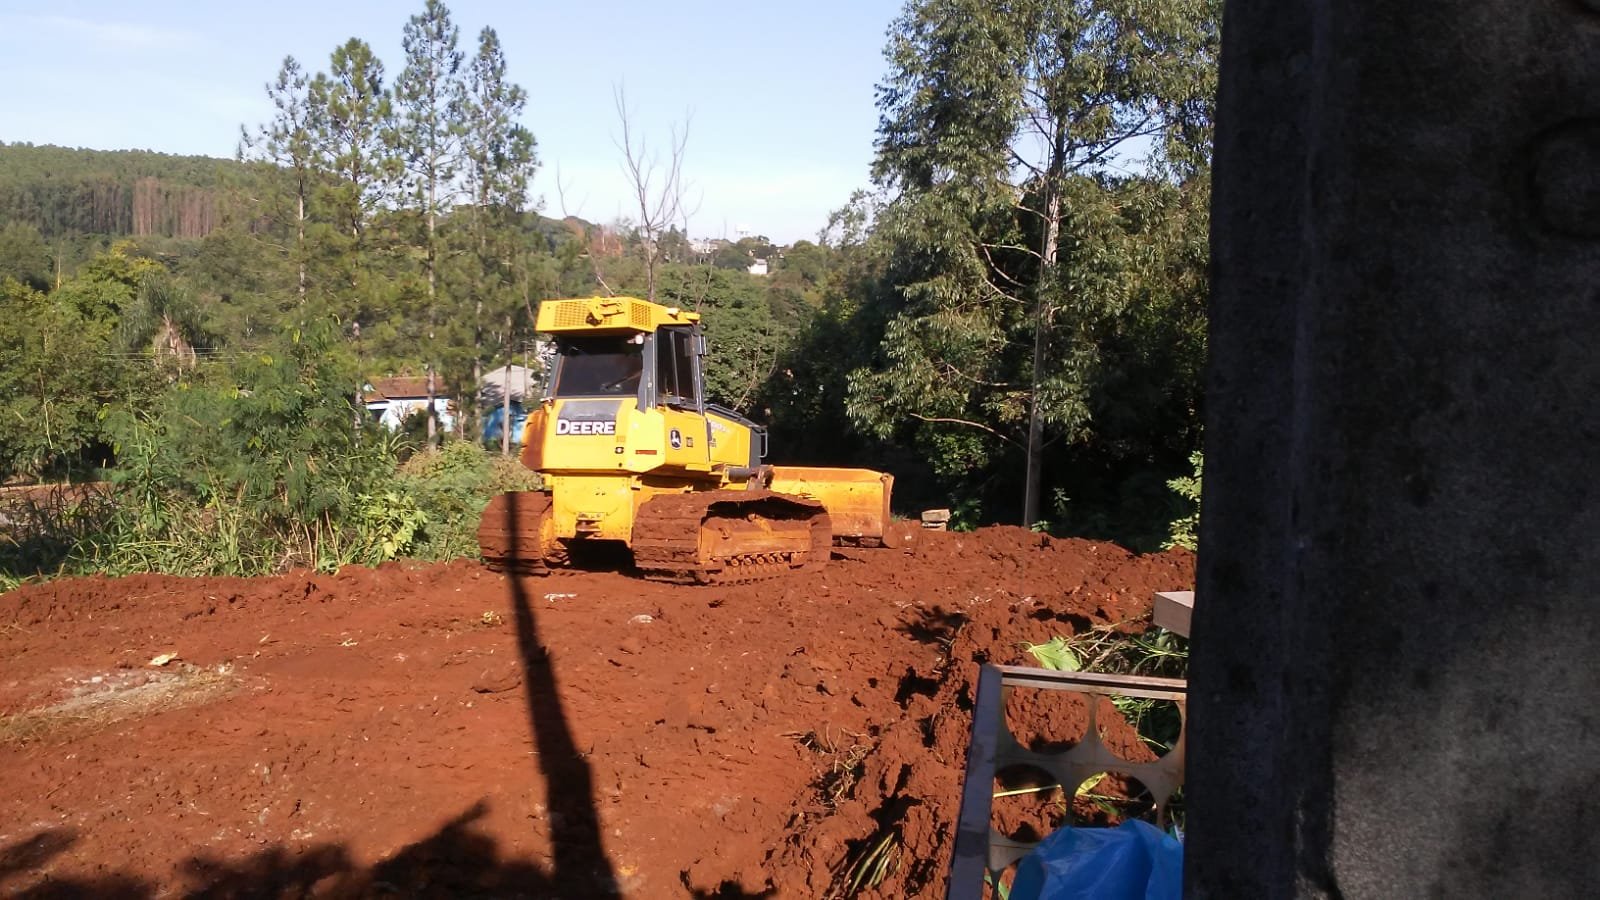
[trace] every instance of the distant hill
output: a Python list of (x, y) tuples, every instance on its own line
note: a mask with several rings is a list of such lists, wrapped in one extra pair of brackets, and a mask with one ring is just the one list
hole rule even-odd
[(77, 234), (92, 234), (202, 238), (220, 224), (228, 199), (228, 187), (243, 180), (248, 168), (237, 161), (200, 156), (182, 156), (137, 150), (103, 151), (21, 143), (0, 144), (0, 224), (19, 222), (34, 225), (46, 239)]
[[(201, 156), (183, 156), (140, 150), (98, 150), (0, 142), (0, 227), (14, 222), (34, 225), (46, 240), (77, 235), (189, 238), (203, 238), (223, 223), (228, 213), (242, 208), (241, 191), (260, 175), (260, 168), (233, 160)], [(563, 221), (530, 213), (526, 228), (550, 241), (583, 234), (592, 224), (572, 216)]]

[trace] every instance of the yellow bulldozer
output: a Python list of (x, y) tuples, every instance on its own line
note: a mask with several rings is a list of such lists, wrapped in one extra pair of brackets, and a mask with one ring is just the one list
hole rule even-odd
[(529, 413), (522, 433), (520, 461), (542, 475), (542, 490), (496, 496), (486, 508), (477, 534), (483, 559), (492, 567), (530, 574), (569, 564), (574, 554), (597, 547), (627, 548), (638, 571), (648, 578), (705, 583), (753, 580), (826, 563), (834, 543), (881, 545), (890, 523), (891, 475), (868, 470), (765, 465), (767, 430), (733, 411), (706, 401), (701, 366), (706, 350), (699, 314), (630, 297), (547, 300), (539, 307), (536, 328), (554, 339), (555, 357), (541, 401)]

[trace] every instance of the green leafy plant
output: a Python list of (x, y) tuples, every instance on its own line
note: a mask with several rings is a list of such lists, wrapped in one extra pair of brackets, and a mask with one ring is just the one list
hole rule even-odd
[(1185, 677), (1188, 656), (1187, 642), (1177, 633), (1157, 628), (1142, 634), (1128, 634), (1113, 624), (1095, 627), (1070, 636), (1057, 635), (1042, 644), (1021, 644), (1023, 648), (1034, 655), (1041, 666), (1062, 671), (1081, 671), (1168, 677)]
[(951, 507), (951, 514), (947, 526), (950, 531), (962, 532), (975, 530), (981, 522), (982, 504), (978, 497), (968, 496), (956, 500)]
[(1082, 670), (1082, 662), (1079, 653), (1075, 651), (1069, 638), (1058, 635), (1046, 642), (1038, 644), (1023, 644), (1024, 649), (1035, 657), (1041, 667), (1057, 671), (1075, 672)]
[(1194, 471), (1191, 476), (1181, 476), (1167, 482), (1169, 488), (1181, 498), (1192, 505), (1192, 512), (1172, 521), (1166, 548), (1181, 547), (1194, 551), (1198, 549), (1198, 532), (1202, 486), (1203, 455), (1196, 451), (1189, 457)]
[(272, 348), (246, 357), (232, 370), (218, 370), (172, 386), (147, 408), (118, 413), (110, 424), (120, 463), (112, 475), (113, 513), (107, 526), (77, 548), (78, 567), (116, 574), (141, 571), (201, 574), (256, 575), (300, 565), (328, 571), (353, 562), (376, 563), (409, 551), (427, 518), (421, 507), (393, 486), (396, 443), (357, 415), (348, 386), (355, 381), (330, 323), (309, 319)]
[(355, 555), (354, 561), (369, 564), (374, 564), (393, 559), (412, 550), (428, 519), (427, 513), (418, 507), (415, 499), (391, 488), (379, 494), (362, 497), (357, 507), (356, 528), (363, 545)]
[(396, 482), (399, 491), (427, 516), (416, 531), (413, 552), (421, 558), (444, 559), (477, 556), (476, 530), (482, 510), (493, 496), (504, 491), (533, 490), (539, 486), (538, 475), (515, 461), (501, 457), (467, 441), (453, 441), (436, 450), (424, 450), (414, 455), (401, 467)]
[[(1176, 633), (1158, 628), (1142, 634), (1127, 634), (1110, 625), (1087, 630), (1069, 637), (1057, 635), (1043, 644), (1021, 644), (1042, 667), (1060, 671), (1079, 671), (1180, 678), (1187, 674), (1188, 641)], [(1142, 698), (1112, 697), (1112, 702), (1139, 732), (1142, 739), (1154, 749), (1164, 751), (1175, 743), (1183, 725), (1172, 703)]]

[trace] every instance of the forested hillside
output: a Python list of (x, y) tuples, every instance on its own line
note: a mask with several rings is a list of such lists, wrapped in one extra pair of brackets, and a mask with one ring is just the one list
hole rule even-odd
[[(538, 111), (511, 80), (495, 29), (463, 30), (438, 0), (402, 24), (404, 58), (385, 62), (354, 37), (316, 63), (289, 59), (263, 78), (274, 112), (267, 122), (242, 123), (238, 160), (3, 145), (0, 157), (0, 477), (110, 476), (142, 503), (116, 511), (125, 534), (168, 535), (192, 512), (247, 498), (266, 510), (238, 527), (279, 547), (261, 558), (301, 561), (377, 528), (391, 556), (426, 536), (424, 508), (389, 479), (406, 448), (353, 425), (359, 386), (383, 374), (430, 376), (440, 395), (454, 397), (470, 436), (479, 425), (473, 387), (483, 370), (529, 357), (536, 305), (545, 298), (635, 293), (703, 312), (709, 340), (708, 387), (714, 399), (770, 423), (776, 460), (889, 468), (904, 510), (950, 505), (959, 524), (1005, 520), (1153, 545), (1182, 509), (1167, 486), (1198, 448), (1208, 255), (1209, 154), (1221, 0), (1038, 0), (998, 6), (979, 0), (911, 0), (888, 32), (871, 186), (845, 199), (816, 240), (778, 248), (762, 237), (695, 252), (672, 196), (645, 193), (632, 220), (600, 225), (540, 215), (555, 188), (540, 170)], [(677, 146), (656, 190), (671, 190), (694, 148)], [(420, 422), (414, 441), (456, 440)], [(769, 260), (767, 278), (744, 271), (755, 258)]]
[(0, 222), (33, 226), (45, 240), (85, 234), (202, 238), (221, 225), (244, 169), (233, 161), (194, 156), (177, 156), (137, 150), (105, 151), (0, 143)]

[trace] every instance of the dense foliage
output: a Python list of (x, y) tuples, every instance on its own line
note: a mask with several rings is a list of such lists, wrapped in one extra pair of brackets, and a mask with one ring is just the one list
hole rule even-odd
[(883, 467), (896, 474), (900, 509), (951, 506), (960, 525), (1003, 519), (1156, 546), (1184, 505), (1168, 488), (1197, 450), (1206, 289), (1209, 143), (1219, 24), (1219, 0), (911, 0), (889, 32), (872, 189), (847, 199), (815, 241), (693, 241), (680, 221), (592, 223), (540, 216), (537, 111), (512, 81), (494, 28), (463, 34), (442, 1), (429, 0), (402, 26), (404, 57), (388, 67), (360, 37), (335, 47), (321, 70), (288, 57), (264, 86), (273, 108), (267, 121), (243, 125), (238, 160), (0, 145), (0, 480), (103, 478), (112, 499), (84, 507), (99, 518), (68, 541), (8, 545), (2, 566), (14, 572), (68, 566), (238, 572), (471, 551), (469, 523), (491, 491), (525, 476), (426, 424), (415, 433), (445, 445), (400, 464), (420, 443), (373, 428), (355, 402), (363, 384), (389, 374), (429, 375), (474, 435), (481, 416), (473, 386), (486, 369), (537, 359), (532, 320), (541, 299), (609, 293), (644, 295), (703, 313), (710, 346), (706, 382), (710, 398), (771, 424), (775, 461)]
[(878, 93), (882, 117), (874, 175), (886, 197), (873, 237), (882, 243), (893, 288), (878, 362), (851, 376), (849, 408), (853, 421), (886, 436), (907, 429), (947, 473), (1022, 469), (1022, 520), (1030, 525), (1042, 519), (1045, 486), (1066, 487), (1045, 472), (1088, 454), (1149, 467), (1191, 443), (1185, 431), (1197, 400), (1191, 376), (1199, 358), (1205, 252), (1209, 141), (1220, 6), (1218, 0), (1014, 0), (929, 0), (910, 4), (889, 35), (890, 76)]

